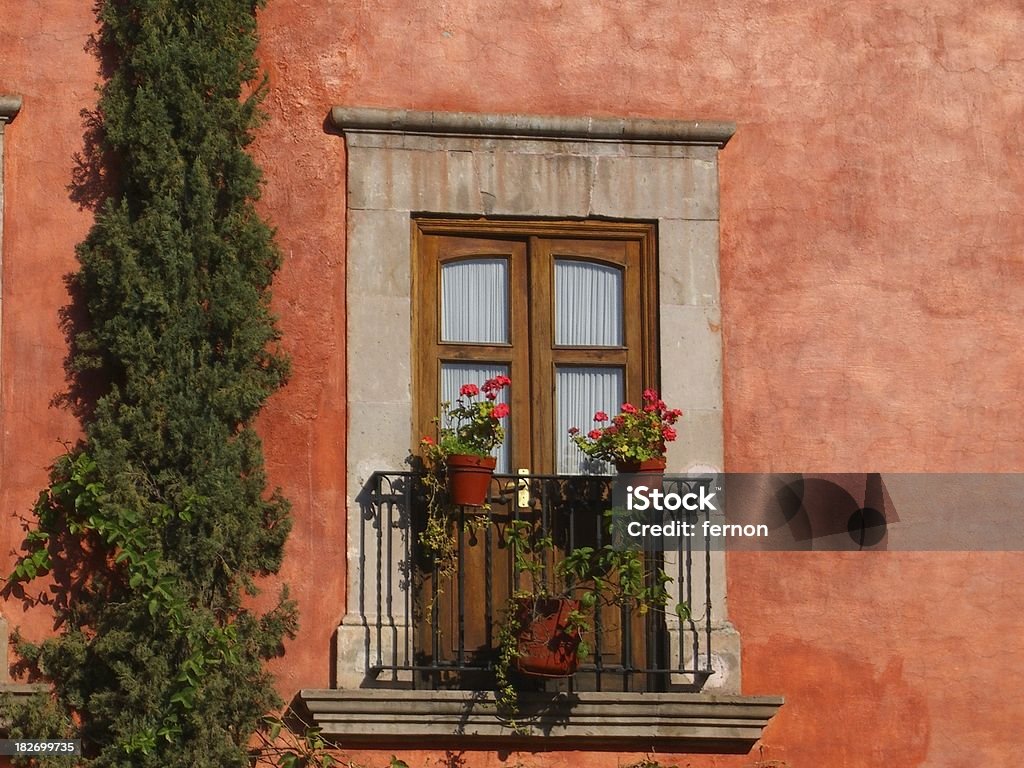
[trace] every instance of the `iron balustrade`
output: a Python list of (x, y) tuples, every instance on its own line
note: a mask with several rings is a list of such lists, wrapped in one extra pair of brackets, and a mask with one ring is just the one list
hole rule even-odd
[[(514, 567), (506, 537), (511, 521), (529, 520), (542, 535), (550, 535), (553, 546), (543, 552), (545, 572), (550, 579), (556, 559), (579, 546), (601, 547), (608, 543), (613, 476), (495, 475), (491, 482), (486, 507), (455, 507), (452, 531), (456, 568), (446, 578), (420, 540), (427, 518), (427, 490), (422, 472), (374, 472), (357, 498), (362, 516), (358, 543), (359, 573), (358, 609), (365, 632), (366, 676), (380, 686), (493, 690), (499, 632), (508, 596), (523, 584)], [(701, 535), (707, 511), (673, 513), (695, 526), (696, 537), (681, 537), (669, 551), (644, 551), (649, 580), (656, 578), (654, 565), (670, 578), (668, 610), (641, 612), (634, 605), (595, 605), (589, 658), (582, 659), (576, 674), (562, 684), (570, 690), (659, 691), (698, 691), (712, 674), (712, 577), (710, 540)], [(667, 476), (664, 490), (682, 494), (694, 490), (697, 479)], [(678, 616), (671, 608), (677, 602), (687, 605), (688, 612)]]

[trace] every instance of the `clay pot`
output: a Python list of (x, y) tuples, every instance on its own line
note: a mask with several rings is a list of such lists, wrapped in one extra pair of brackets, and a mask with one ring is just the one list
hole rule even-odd
[(577, 649), (581, 640), (579, 631), (570, 631), (568, 618), (570, 613), (579, 610), (579, 600), (549, 598), (536, 600), (524, 598), (517, 600), (517, 618), (520, 628), (517, 637), (517, 649), (516, 668), (521, 674), (539, 677), (554, 678), (570, 677), (575, 671), (578, 663)]
[(656, 458), (640, 461), (616, 461), (615, 465), (619, 474), (664, 474), (666, 466), (666, 460), (663, 458)]
[(496, 464), (496, 458), (492, 456), (483, 456), (464, 454), (453, 454), (446, 458), (449, 495), (452, 502), (457, 505), (480, 506), (486, 502), (487, 494)]

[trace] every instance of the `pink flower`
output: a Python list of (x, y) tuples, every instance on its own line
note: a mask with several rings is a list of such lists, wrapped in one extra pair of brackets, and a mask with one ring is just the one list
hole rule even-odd
[(598, 429), (594, 429), (588, 433), (588, 437), (592, 440), (596, 440), (600, 439), (602, 435), (602, 431)]
[(571, 427), (567, 430), (569, 434), (574, 436), (579, 433), (580, 430), (576, 427)]
[(621, 408), (622, 412), (629, 414), (635, 414), (639, 412), (636, 407), (629, 403), (624, 403)]
[(491, 414), (492, 418), (499, 419), (508, 416), (510, 412), (510, 408), (506, 403), (496, 404)]
[(491, 401), (496, 400), (497, 396), (498, 396), (496, 391), (490, 391), (486, 393), (486, 398)]
[(677, 436), (676, 430), (669, 426), (665, 426), (662, 430), (662, 434), (663, 438), (667, 441), (674, 441)]
[(469, 383), (462, 385), (460, 391), (460, 395), (465, 396), (474, 396), (478, 395), (480, 391), (477, 385)]
[(622, 426), (625, 421), (625, 417), (620, 414), (613, 419), (613, 423), (617, 426)]
[(603, 422), (608, 420), (608, 414), (603, 411), (597, 411), (594, 415), (593, 420), (599, 422)]
[(649, 388), (643, 391), (643, 399), (646, 401), (656, 402), (659, 398), (657, 391)]

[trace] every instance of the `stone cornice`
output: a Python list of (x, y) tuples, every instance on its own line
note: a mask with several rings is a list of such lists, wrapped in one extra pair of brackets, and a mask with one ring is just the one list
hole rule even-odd
[(514, 114), (484, 114), (334, 106), (331, 111), (331, 120), (335, 127), (345, 132), (376, 132), (468, 137), (497, 137), (588, 141), (693, 145), (724, 147), (736, 130), (733, 122), (708, 121), (658, 120), (654, 119), (545, 116)]
[(0, 126), (13, 120), (20, 110), (22, 105), (22, 99), (20, 96), (6, 95), (0, 95)]
[(363, 743), (386, 738), (389, 744), (398, 741), (435, 746), (519, 742), (527, 742), (531, 749), (616, 748), (627, 747), (633, 751), (669, 747), (683, 747), (700, 751), (746, 754), (783, 703), (782, 697), (673, 693), (582, 693), (521, 694), (521, 710), (516, 720), (527, 733), (519, 732), (497, 716), (494, 695), (488, 692), (360, 689), (356, 690), (306, 690), (298, 695), (325, 737), (346, 744)]

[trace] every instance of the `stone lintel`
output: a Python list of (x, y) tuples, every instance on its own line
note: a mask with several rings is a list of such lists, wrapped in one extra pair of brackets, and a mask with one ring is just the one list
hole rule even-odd
[(547, 138), (561, 140), (657, 143), (724, 147), (736, 130), (735, 122), (717, 121), (549, 116), (510, 114), (484, 114), (334, 106), (331, 111), (331, 119), (335, 127), (346, 132), (387, 132), (444, 136)]
[(0, 129), (4, 124), (13, 120), (20, 110), (22, 105), (22, 97), (13, 95), (4, 95), (0, 94)]
[(516, 719), (520, 732), (498, 716), (493, 693), (476, 691), (354, 690), (304, 689), (298, 695), (325, 737), (348, 745), (387, 738), (388, 743), (405, 740), (416, 744), (480, 746), (496, 743), (528, 742), (530, 749), (628, 748), (634, 751), (674, 748), (703, 752), (748, 753), (783, 702), (782, 697), (671, 693), (522, 693), (521, 710)]

